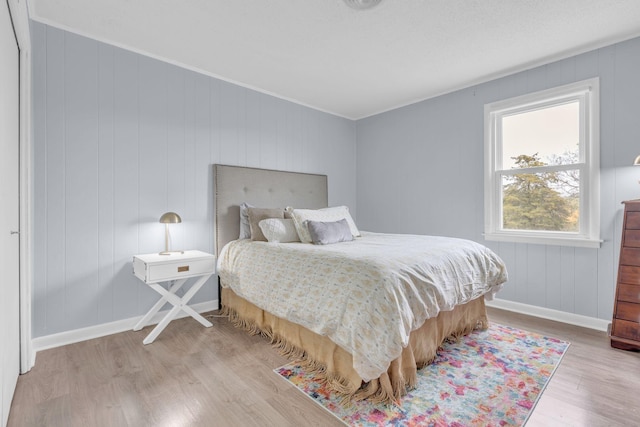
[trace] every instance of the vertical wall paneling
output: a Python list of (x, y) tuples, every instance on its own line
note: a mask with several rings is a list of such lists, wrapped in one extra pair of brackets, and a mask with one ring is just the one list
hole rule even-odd
[[(615, 289), (609, 285), (612, 281), (615, 283), (617, 275), (617, 262), (618, 258), (616, 254), (615, 245), (611, 240), (603, 241), (600, 251), (597, 251), (595, 263), (597, 266), (597, 279), (595, 293), (597, 299), (604, 301), (614, 301)], [(607, 318), (612, 314), (613, 302), (611, 306), (605, 304), (597, 303), (597, 314), (593, 317)], [(610, 219), (616, 212), (611, 212)], [(611, 229), (610, 233), (615, 232)]]
[(575, 248), (571, 247), (561, 247), (561, 252), (560, 256), (561, 262), (561, 275), (560, 279), (561, 297), (561, 301), (560, 310), (572, 313), (575, 312), (576, 275), (575, 274)]
[(268, 150), (260, 150), (260, 164), (272, 169), (277, 169), (278, 146), (277, 143), (277, 113), (276, 108), (277, 101), (271, 97), (260, 96), (260, 147), (272, 147)]
[(65, 236), (64, 258), (66, 305), (68, 309), (65, 314), (65, 327), (70, 328), (87, 326), (97, 323), (96, 299), (92, 296), (99, 292), (98, 261), (98, 171), (98, 46), (86, 38), (65, 34), (64, 67), (65, 155), (63, 167), (65, 176), (64, 187), (65, 200), (64, 223)]
[[(168, 145), (166, 124), (168, 123), (166, 82), (167, 78), (167, 66), (159, 61), (139, 55), (137, 60), (138, 64), (138, 156), (138, 253), (151, 253), (164, 246), (164, 226), (157, 221), (161, 214), (167, 210), (168, 178)], [(157, 300), (157, 293), (145, 286), (137, 286), (139, 299), (138, 305), (148, 310)], [(181, 224), (171, 224), (170, 229), (176, 233)]]
[(210, 135), (211, 117), (209, 109), (210, 105), (210, 83), (211, 79), (201, 75), (196, 75), (195, 82), (195, 128), (196, 132), (195, 139), (194, 166), (195, 174), (193, 183), (196, 194), (194, 211), (189, 218), (194, 224), (196, 229), (204, 231), (196, 234), (192, 244), (196, 247), (209, 247), (213, 219), (211, 197), (206, 197), (212, 191), (211, 174), (211, 142)]
[(166, 66), (150, 58), (138, 57), (138, 111), (139, 115), (138, 130), (138, 196), (139, 233), (138, 250), (142, 253), (153, 252), (158, 246), (163, 244), (162, 226), (158, 222), (159, 215), (167, 209), (168, 171), (168, 152), (167, 129), (163, 126), (158, 126), (158, 122), (164, 124), (168, 122), (167, 108), (166, 75)]
[(115, 48), (114, 53), (114, 162), (114, 200), (113, 204), (114, 216), (114, 275), (111, 281), (111, 296), (113, 303), (113, 320), (132, 317), (141, 312), (138, 306), (140, 289), (137, 279), (132, 276), (130, 263), (133, 255), (138, 253), (139, 221), (139, 129), (138, 56)]
[(519, 282), (518, 274), (520, 270), (509, 268), (511, 266), (516, 264), (516, 246), (514, 243), (504, 242), (498, 242), (498, 247), (491, 247), (497, 254), (498, 252), (508, 268), (508, 282), (506, 284), (500, 292), (500, 298), (502, 298), (513, 301), (517, 301), (516, 292), (516, 287), (511, 285)]
[[(615, 74), (616, 67), (621, 66), (627, 55), (617, 55), (617, 47), (612, 49), (603, 49), (598, 51), (598, 71), (600, 78), (600, 111), (601, 145), (609, 149), (600, 149), (600, 176), (601, 232), (602, 236), (612, 236), (603, 242), (601, 248), (597, 252), (597, 293), (598, 299), (603, 302), (597, 304), (597, 317), (606, 318), (611, 316), (613, 306), (615, 286), (609, 285), (616, 282), (617, 265), (619, 249), (619, 239), (621, 227), (616, 227), (616, 213), (621, 205), (616, 199), (622, 195), (617, 190), (615, 177), (616, 165), (619, 150), (617, 148), (620, 144), (617, 133), (616, 118), (617, 91), (619, 86)], [(628, 77), (623, 77), (620, 81), (628, 81)], [(633, 160), (628, 160), (629, 166)]]
[[(172, 246), (214, 251), (211, 163), (215, 162), (329, 174), (330, 204), (349, 204), (362, 230), (450, 235), (482, 241), (483, 107), (486, 103), (596, 76), (601, 80), (601, 249), (588, 249), (504, 243), (488, 244), (508, 262), (510, 279), (500, 298), (606, 319), (611, 316), (617, 259), (619, 254), (622, 200), (640, 197), (639, 172), (629, 164), (640, 151), (637, 101), (640, 88), (635, 82), (640, 63), (640, 38), (624, 42), (362, 120), (355, 123), (39, 24), (32, 22), (34, 121), (34, 242), (33, 329), (34, 337), (141, 315), (156, 298), (131, 275), (132, 254), (162, 250), (164, 229), (156, 220), (166, 210), (176, 210), (185, 221), (172, 227)], [(213, 279), (196, 297), (197, 302), (217, 298)]]
[(517, 244), (515, 247), (515, 263), (507, 266), (508, 270), (512, 270), (515, 269), (518, 273), (518, 282), (508, 282), (506, 286), (515, 286), (516, 301), (524, 303), (527, 303), (529, 292), (528, 288), (533, 285), (531, 281), (536, 271), (530, 273), (528, 259), (528, 250), (531, 245), (527, 244)]
[[(293, 122), (293, 133), (292, 135), (295, 141), (298, 141), (298, 143), (292, 145), (291, 149), (292, 157), (292, 165), (296, 165), (291, 168), (297, 170), (301, 167), (304, 157), (304, 149), (303, 144), (299, 143), (302, 139), (303, 126), (304, 128), (302, 117), (304, 110), (300, 109), (293, 109), (293, 112), (291, 114)], [(355, 150), (355, 143), (354, 148)]]
[(192, 185), (196, 178), (196, 169), (195, 165), (196, 155), (196, 146), (195, 111), (195, 75), (191, 73), (181, 73), (183, 77), (184, 91), (184, 162), (181, 169), (185, 181), (184, 194), (184, 207), (180, 214), (184, 218), (184, 222), (180, 225), (184, 235), (184, 247), (186, 248), (187, 243), (195, 239), (199, 232), (194, 221), (191, 220), (196, 210), (196, 188)]
[(110, 298), (112, 281), (114, 273), (114, 200), (115, 159), (114, 116), (114, 93), (115, 59), (113, 49), (103, 45), (98, 45), (98, 62), (97, 66), (98, 92), (98, 112), (97, 193), (98, 251), (97, 255), (98, 269), (98, 287), (97, 310), (97, 323), (104, 323), (112, 320), (113, 308), (113, 299)]
[[(46, 103), (45, 147), (46, 153), (46, 193), (35, 192), (44, 196), (47, 210), (46, 225), (46, 288), (36, 290), (45, 292), (43, 296), (46, 300), (46, 325), (41, 328), (48, 328), (48, 325), (60, 325), (59, 328), (69, 328), (69, 323), (66, 318), (66, 311), (58, 308), (67, 306), (66, 273), (65, 269), (66, 261), (65, 257), (67, 222), (65, 218), (66, 208), (65, 176), (66, 152), (66, 120), (65, 101), (66, 95), (65, 80), (65, 32), (47, 27), (45, 40), (46, 58), (45, 70), (47, 70), (45, 92), (42, 96), (37, 97)], [(36, 142), (36, 151), (40, 145)], [(41, 268), (42, 264), (34, 267)], [(33, 296), (39, 298), (41, 294)]]
[[(598, 309), (598, 288), (597, 284), (598, 272), (598, 263), (597, 250), (582, 248), (575, 248), (575, 281), (576, 291), (574, 299), (577, 314), (593, 317), (597, 317)], [(613, 307), (611, 303), (611, 312)]]
[(526, 257), (527, 269), (526, 294), (525, 301), (530, 304), (538, 306), (546, 306), (546, 286), (539, 286), (531, 285), (542, 279), (539, 278), (546, 278), (546, 266), (546, 246), (542, 245), (532, 245), (527, 245), (527, 252)]
[[(244, 157), (245, 166), (254, 167), (260, 165), (260, 127), (260, 98), (262, 95), (253, 91), (245, 90), (244, 97), (246, 104), (246, 109), (244, 115), (245, 124), (244, 128), (245, 134), (245, 159)], [(220, 158), (222, 163), (227, 163), (227, 157), (224, 156)]]
[[(181, 216), (185, 214), (185, 191), (187, 183), (183, 168), (186, 159), (185, 148), (185, 101), (184, 94), (185, 84), (182, 73), (176, 67), (167, 67), (165, 84), (167, 113), (166, 144), (166, 184), (167, 188), (165, 204), (163, 210), (176, 212)], [(172, 248), (177, 250), (185, 248), (185, 240), (184, 225), (175, 223), (171, 231), (171, 240)], [(189, 219), (185, 216), (185, 221)]]
[[(279, 168), (281, 169), (288, 170), (295, 166), (292, 160), (293, 156), (293, 148), (289, 142), (290, 141), (294, 140), (293, 127), (293, 117), (292, 113), (293, 109), (291, 104), (286, 102), (282, 102), (282, 123), (279, 129), (279, 152), (281, 153), (279, 156)], [(351, 140), (355, 142), (355, 139)]]
[[(44, 335), (46, 333), (47, 313), (48, 258), (47, 253), (47, 219), (48, 215), (47, 204), (47, 132), (46, 128), (47, 120), (46, 86), (47, 80), (47, 73), (37, 73), (32, 73), (33, 109), (33, 115), (40, 120), (33, 120), (33, 139), (34, 143), (33, 156), (33, 183), (34, 189), (33, 212), (33, 265), (37, 265), (33, 273), (32, 336)], [(33, 70), (46, 70), (46, 27), (40, 26), (33, 26), (31, 30), (31, 39), (33, 44), (42, 48), (32, 50), (32, 64)]]
[[(219, 123), (219, 128), (218, 135), (220, 147), (220, 159), (223, 164), (244, 164), (247, 158), (240, 158), (238, 146), (238, 98), (242, 93), (241, 88), (225, 82), (217, 82), (215, 90), (217, 101), (214, 105), (217, 119)], [(259, 95), (257, 95), (259, 103)]]
[[(349, 205), (355, 213), (355, 123), (98, 42), (33, 22), (34, 170), (34, 232), (33, 338), (143, 315), (159, 297), (132, 275), (131, 261), (134, 254), (162, 251), (164, 244), (164, 227), (157, 221), (164, 211), (177, 211), (184, 222), (171, 225), (171, 248), (214, 251), (212, 163), (234, 164), (328, 174), (332, 187), (329, 200)], [(196, 303), (217, 300), (216, 279), (212, 278), (191, 301)]]
[(562, 268), (561, 259), (561, 246), (546, 246), (545, 251), (545, 258), (542, 262), (544, 265), (546, 274), (545, 281), (545, 300), (542, 305), (555, 310), (561, 310), (561, 272)]
[[(198, 230), (189, 245), (198, 248), (207, 248), (211, 253), (213, 226), (212, 177), (211, 156), (211, 144), (210, 131), (211, 127), (210, 100), (211, 95), (210, 84), (212, 79), (201, 75), (195, 75), (194, 119), (196, 132), (195, 136), (194, 169), (195, 173), (193, 183), (195, 194), (194, 210), (188, 218), (194, 230)], [(212, 300), (215, 280), (211, 278), (201, 292), (193, 298), (194, 303), (201, 302), (206, 294), (208, 300)]]
[[(522, 244), (489, 244), (507, 263), (510, 278), (499, 298), (605, 319), (611, 319), (622, 215), (620, 201), (640, 197), (639, 173), (630, 164), (639, 153), (640, 127), (638, 127), (640, 87), (637, 83), (637, 72), (640, 67), (640, 38), (636, 38), (418, 103), (357, 121), (357, 203), (360, 228), (378, 231), (399, 231), (459, 236), (486, 243), (482, 237), (484, 196), (483, 189), (484, 104), (594, 77), (600, 77), (600, 88), (601, 238), (604, 242), (599, 249), (589, 249)], [(403, 217), (398, 210), (411, 214)]]

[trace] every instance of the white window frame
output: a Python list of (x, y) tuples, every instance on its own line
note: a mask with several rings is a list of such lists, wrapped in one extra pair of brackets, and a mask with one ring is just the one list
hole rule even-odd
[[(484, 108), (485, 132), (485, 168), (484, 189), (485, 209), (484, 236), (485, 240), (598, 248), (601, 243), (600, 230), (599, 125), (599, 77), (487, 104)], [(578, 232), (564, 232), (533, 230), (511, 230), (502, 228), (502, 176), (509, 174), (502, 167), (502, 143), (500, 129), (501, 117), (520, 112), (531, 111), (548, 106), (556, 105), (577, 100), (580, 105), (580, 124), (579, 159), (572, 169), (580, 169), (580, 215)], [(518, 169), (518, 173), (535, 173), (556, 170), (554, 166)]]

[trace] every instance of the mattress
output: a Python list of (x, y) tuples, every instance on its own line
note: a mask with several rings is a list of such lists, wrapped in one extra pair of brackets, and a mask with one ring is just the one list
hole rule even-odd
[(273, 243), (237, 240), (225, 245), (218, 259), (218, 272), (223, 286), (228, 287), (239, 297), (274, 316), (287, 320), (331, 341), (352, 356), (353, 368), (364, 382), (379, 378), (409, 344), (411, 332), (418, 329), (429, 319), (481, 297), (492, 298), (508, 279), (505, 264), (489, 248), (468, 240), (434, 236), (400, 235), (364, 232), (354, 241), (325, 246), (297, 243)]

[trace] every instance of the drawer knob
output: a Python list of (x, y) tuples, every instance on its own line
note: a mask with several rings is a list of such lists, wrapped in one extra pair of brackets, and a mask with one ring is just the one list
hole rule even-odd
[(188, 265), (186, 266), (178, 266), (177, 271), (180, 272), (187, 272), (189, 271), (189, 267)]

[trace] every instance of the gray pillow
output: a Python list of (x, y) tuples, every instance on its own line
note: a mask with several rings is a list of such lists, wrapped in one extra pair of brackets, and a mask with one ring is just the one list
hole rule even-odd
[(353, 237), (350, 227), (346, 219), (342, 219), (334, 222), (325, 222), (308, 220), (306, 223), (313, 244), (317, 244), (321, 245), (352, 241)]
[(270, 218), (277, 218), (284, 219), (284, 210), (280, 208), (271, 209), (267, 208), (247, 208), (251, 234), (251, 240), (256, 241), (267, 241), (267, 239), (259, 226), (260, 221)]
[(253, 208), (254, 206), (244, 202), (240, 206), (240, 226), (239, 239), (247, 239), (251, 238), (251, 233), (249, 220), (248, 215), (248, 208)]

